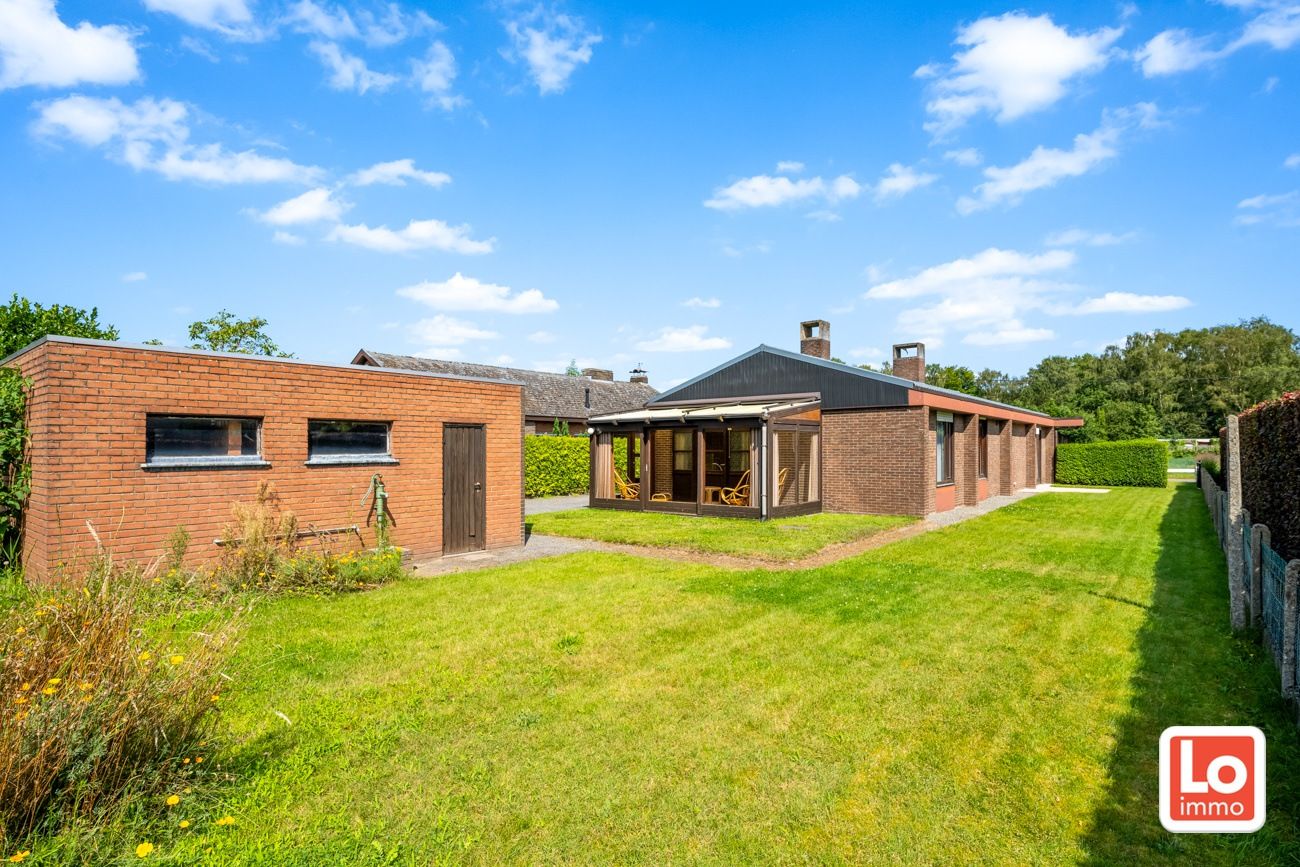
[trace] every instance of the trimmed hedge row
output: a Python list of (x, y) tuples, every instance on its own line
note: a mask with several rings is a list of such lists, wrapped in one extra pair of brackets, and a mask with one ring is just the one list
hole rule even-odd
[(1286, 558), (1300, 558), (1300, 392), (1290, 392), (1278, 399), (1253, 406), (1239, 415), (1241, 472), (1243, 506), (1249, 511), (1251, 523), (1267, 524), (1272, 534), (1272, 547)]
[(1164, 443), (1153, 439), (1058, 445), (1056, 460), (1056, 482), (1062, 484), (1109, 486), (1165, 487), (1167, 483), (1168, 449)]
[(590, 441), (585, 437), (572, 437), (529, 435), (524, 437), (524, 484), (525, 496), (532, 497), (574, 494), (587, 492), (589, 484)]

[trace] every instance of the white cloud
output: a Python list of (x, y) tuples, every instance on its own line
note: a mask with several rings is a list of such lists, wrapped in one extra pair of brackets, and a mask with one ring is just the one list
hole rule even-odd
[(1143, 295), (1125, 292), (1108, 292), (1101, 296), (1088, 299), (1073, 308), (1072, 312), (1076, 314), (1125, 313), (1135, 314), (1141, 313), (1166, 312), (1186, 308), (1192, 303), (1188, 298), (1176, 295)]
[(657, 352), (689, 352), (725, 349), (732, 347), (732, 342), (727, 338), (707, 336), (708, 327), (701, 325), (683, 327), (667, 327), (660, 329), (654, 337), (636, 342), (635, 348), (642, 351)]
[(811, 200), (819, 200), (834, 204), (842, 200), (855, 198), (861, 193), (861, 186), (849, 175), (841, 175), (828, 182), (819, 176), (805, 179), (793, 179), (783, 176), (758, 175), (752, 177), (740, 179), (727, 186), (716, 189), (711, 198), (704, 202), (705, 206), (716, 210), (733, 211), (749, 208), (770, 207)]
[[(865, 293), (867, 299), (895, 299), (937, 294), (952, 294), (958, 290), (976, 295), (979, 290), (1018, 285), (1023, 278), (1067, 269), (1077, 262), (1077, 254), (1067, 250), (1054, 250), (1035, 255), (996, 248), (989, 248), (972, 257), (959, 259), (927, 268), (913, 276), (874, 285)], [(1004, 281), (1015, 281), (1011, 285)]]
[(79, 22), (75, 28), (67, 26), (58, 16), (54, 0), (4, 0), (0, 5), (0, 90), (26, 86), (49, 87), (67, 87), (79, 84), (126, 84), (139, 78), (138, 60), (130, 30), (116, 25), (96, 26), (86, 21)]
[(406, 158), (376, 164), (355, 173), (349, 178), (349, 182), (356, 186), (367, 186), (378, 184), (397, 186), (405, 186), (408, 178), (435, 188), (441, 187), (452, 181), (451, 175), (441, 172), (422, 171), (416, 168), (413, 159)]
[(512, 60), (522, 59), (526, 64), (540, 94), (560, 93), (566, 89), (570, 78), (579, 65), (587, 64), (592, 59), (592, 48), (603, 40), (601, 34), (588, 30), (582, 19), (537, 6), (528, 12), (504, 23), (513, 49), (505, 54)]
[(324, 221), (337, 222), (351, 205), (334, 197), (332, 190), (323, 187), (313, 189), (278, 204), (264, 212), (257, 214), (258, 219), (266, 223), (277, 226), (285, 226), (306, 224)]
[(312, 0), (301, 0), (289, 9), (283, 19), (296, 31), (322, 37), (333, 42), (358, 38), (371, 47), (385, 47), (393, 45), (426, 31), (440, 29), (438, 22), (422, 11), (408, 12), (396, 3), (387, 3), (381, 15), (364, 8), (354, 10), (356, 17), (340, 4), (329, 8)]
[(1300, 168), (1300, 153), (1289, 155), (1284, 162), (1284, 167), (1289, 168)]
[(996, 17), (984, 17), (959, 29), (955, 43), (963, 48), (946, 69), (929, 64), (915, 71), (918, 78), (934, 78), (933, 95), (926, 107), (932, 118), (925, 127), (939, 136), (952, 131), (977, 114), (985, 111), (1004, 123), (1049, 107), (1065, 96), (1067, 82), (1103, 69), (1111, 57), (1113, 44), (1123, 32), (1122, 28), (1107, 28), (1074, 34), (1055, 24), (1048, 15), (1031, 17), (1017, 11)]
[(967, 344), (983, 346), (992, 346), (1015, 345), (1054, 339), (1055, 334), (1051, 329), (1025, 327), (1019, 320), (1010, 319), (1000, 328), (990, 331), (979, 331), (968, 334), (962, 341)]
[(531, 342), (542, 344), (548, 344), (554, 342), (558, 339), (556, 335), (550, 332), (544, 330), (541, 330), (530, 333), (526, 338)]
[(450, 111), (467, 103), (465, 98), (452, 92), (457, 74), (457, 67), (455, 58), (451, 51), (443, 42), (435, 40), (431, 44), (424, 58), (412, 61), (412, 74), (415, 85), (423, 92), (429, 95), (434, 104), (446, 111)]
[(986, 181), (975, 188), (973, 197), (962, 197), (957, 204), (958, 212), (967, 214), (1001, 204), (1017, 204), (1026, 193), (1053, 186), (1061, 180), (1085, 174), (1117, 155), (1119, 143), (1124, 135), (1134, 127), (1151, 128), (1159, 124), (1157, 107), (1150, 103), (1143, 103), (1130, 108), (1107, 112), (1100, 127), (1091, 133), (1077, 135), (1070, 150), (1038, 146), (1024, 161), (1008, 167), (989, 166), (982, 171)]
[(220, 58), (209, 46), (205, 41), (192, 35), (186, 34), (179, 41), (180, 47), (212, 63), (220, 63)]
[(470, 322), (440, 314), (430, 318), (423, 319), (411, 324), (409, 330), (415, 340), (426, 345), (446, 347), (459, 346), (471, 341), (496, 339), (499, 335), (495, 332), (481, 328)]
[(1225, 0), (1224, 4), (1253, 15), (1236, 38), (1214, 48), (1215, 37), (1204, 35), (1197, 36), (1182, 28), (1168, 29), (1158, 34), (1134, 55), (1146, 77), (1164, 76), (1189, 71), (1218, 60), (1226, 59), (1244, 48), (1260, 45), (1280, 51), (1287, 50), (1300, 43), (1300, 5), (1292, 0), (1260, 0), (1241, 2)]
[(145, 281), (148, 277), (147, 273), (142, 271), (134, 271), (122, 275), (121, 280), (126, 283), (131, 283)]
[(968, 167), (979, 166), (983, 161), (983, 157), (981, 153), (978, 149), (971, 147), (946, 151), (943, 158), (959, 165)]
[(1141, 66), (1144, 75), (1149, 78), (1191, 70), (1222, 56), (1222, 52), (1208, 48), (1209, 38), (1197, 37), (1182, 29), (1170, 29), (1160, 33), (1147, 42), (1145, 46), (1136, 53), (1135, 58)]
[(297, 164), (288, 159), (268, 157), (253, 151), (231, 152), (219, 144), (195, 145), (190, 142), (189, 109), (186, 104), (167, 99), (142, 98), (128, 105), (115, 98), (103, 99), (75, 95), (41, 104), (34, 131), (40, 137), (69, 139), (90, 147), (103, 148), (113, 157), (136, 169), (156, 172), (170, 180), (190, 180), (218, 184), (280, 182), (309, 183), (320, 177), (320, 169)]
[(939, 175), (917, 172), (914, 168), (895, 163), (890, 165), (886, 173), (874, 187), (874, 194), (877, 201), (884, 201), (889, 199), (900, 198), (917, 189), (931, 184), (938, 179)]
[(1044, 241), (1045, 246), (1054, 247), (1094, 246), (1098, 247), (1120, 245), (1133, 240), (1136, 236), (1137, 232), (1130, 232), (1119, 234), (1108, 232), (1096, 232), (1079, 228), (1071, 228), (1049, 234)]
[(496, 239), (476, 240), (470, 237), (471, 227), (467, 225), (453, 226), (436, 219), (424, 220), (411, 220), (405, 228), (396, 230), (383, 226), (372, 228), (365, 224), (336, 226), (327, 236), (327, 240), (338, 241), (382, 252), (407, 252), (422, 249), (434, 249), (471, 255), (491, 253)]
[(370, 69), (362, 58), (346, 53), (337, 43), (314, 41), (309, 44), (309, 49), (315, 54), (330, 73), (328, 84), (334, 89), (344, 91), (355, 91), (361, 95), (370, 90), (384, 91), (399, 81), (399, 77), (391, 74), (378, 72)]
[(1279, 194), (1262, 194), (1242, 200), (1237, 206), (1239, 212), (1234, 221), (1239, 225), (1247, 226), (1256, 225), (1269, 225), (1290, 228), (1300, 226), (1300, 190)]
[(245, 0), (143, 0), (144, 5), (152, 11), (171, 14), (194, 26), (219, 31), (230, 36), (245, 38), (256, 35), (249, 27), (252, 21), (252, 14)]
[(712, 309), (716, 309), (722, 306), (721, 300), (715, 297), (704, 298), (696, 296), (682, 302), (682, 306), (693, 308)]
[(509, 287), (481, 281), (457, 272), (450, 278), (441, 282), (426, 281), (398, 289), (396, 294), (441, 310), (490, 312), (512, 314), (525, 314), (548, 313), (558, 309), (558, 302), (545, 296), (540, 290), (533, 288), (517, 292)]
[(288, 246), (300, 246), (306, 243), (305, 239), (300, 236), (293, 233), (281, 230), (276, 230), (273, 235), (272, 240), (276, 243)]
[(805, 214), (806, 218), (814, 221), (826, 223), (832, 223), (841, 222), (843, 218), (838, 212), (828, 209), (816, 209)]
[(798, 161), (779, 161), (776, 166), (776, 172), (779, 174), (797, 174), (802, 173), (805, 169), (805, 163)]

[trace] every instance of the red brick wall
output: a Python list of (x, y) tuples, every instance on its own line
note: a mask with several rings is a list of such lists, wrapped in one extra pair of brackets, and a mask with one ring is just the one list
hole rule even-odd
[(1030, 469), (1026, 463), (1027, 450), (1026, 445), (1029, 439), (1027, 425), (1020, 423), (1013, 423), (1010, 450), (1010, 486), (1012, 492), (1020, 490), (1026, 487)]
[[(47, 576), (53, 567), (94, 548), (85, 524), (90, 521), (117, 558), (156, 558), (173, 528), (183, 524), (191, 533), (190, 557), (196, 561), (216, 556), (215, 540), (229, 521), (232, 502), (253, 500), (260, 482), (273, 481), (283, 507), (295, 512), (302, 528), (362, 525), (366, 545), (374, 544), (373, 527), (365, 527), (368, 506), (360, 503), (375, 472), (383, 473), (394, 521), (392, 540), (415, 557), (438, 555), (442, 552), (442, 427), (445, 422), (484, 423), (487, 437), (487, 547), (498, 548), (522, 543), (522, 390), (519, 386), (398, 373), (370, 367), (336, 367), (171, 351), (49, 341), (13, 361), (33, 383), (29, 406), (33, 487), (26, 515), (23, 558), (33, 577)], [(145, 469), (145, 418), (150, 413), (262, 417), (262, 454), (270, 469)], [(306, 467), (308, 418), (392, 421), (392, 452), (401, 465)]]
[(825, 411), (822, 415), (823, 462), (822, 483), (823, 509), (834, 512), (923, 515), (932, 510), (933, 484), (924, 482), (933, 479), (933, 446), (928, 437), (926, 408), (921, 407)]

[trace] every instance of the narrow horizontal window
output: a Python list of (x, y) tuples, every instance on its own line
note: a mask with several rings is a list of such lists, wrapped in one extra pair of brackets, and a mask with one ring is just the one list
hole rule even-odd
[(308, 463), (385, 462), (392, 462), (390, 442), (390, 423), (335, 420), (308, 421)]
[(261, 463), (261, 419), (248, 418), (157, 415), (148, 415), (146, 421), (146, 466), (188, 465), (251, 464)]

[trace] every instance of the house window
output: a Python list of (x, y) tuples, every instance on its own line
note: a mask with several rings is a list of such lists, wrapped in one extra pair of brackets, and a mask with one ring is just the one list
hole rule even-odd
[(750, 445), (751, 432), (747, 430), (728, 430), (729, 452), (729, 473), (734, 476), (742, 473), (750, 468)]
[(950, 415), (946, 421), (941, 417), (936, 422), (936, 460), (937, 484), (951, 484), (954, 480), (954, 456), (953, 423)]
[(989, 423), (987, 419), (980, 419), (978, 431), (978, 474), (979, 478), (988, 478), (988, 445)]
[(308, 424), (308, 463), (358, 463), (393, 462), (390, 444), (390, 423), (336, 420), (310, 420)]
[(673, 433), (673, 467), (675, 471), (689, 471), (693, 469), (693, 432), (689, 430), (680, 430)]
[(148, 415), (146, 419), (146, 455), (145, 466), (183, 466), (244, 465), (261, 464), (261, 419), (162, 415)]

